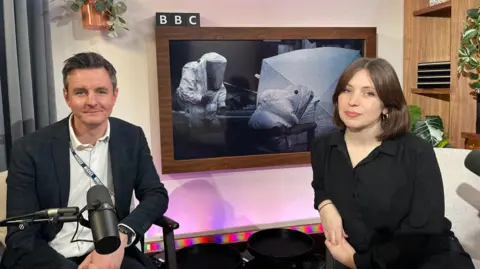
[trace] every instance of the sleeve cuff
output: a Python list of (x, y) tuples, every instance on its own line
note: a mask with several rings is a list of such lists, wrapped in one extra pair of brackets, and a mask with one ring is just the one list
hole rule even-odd
[(127, 243), (127, 247), (129, 247), (134, 241), (135, 243), (136, 238), (136, 234), (134, 230), (132, 228), (125, 224), (121, 223), (119, 223), (118, 226), (121, 226), (130, 230), (132, 234), (132, 236), (128, 242)]
[(315, 210), (318, 210), (319, 205), (324, 201), (328, 199), (329, 199), (325, 193), (324, 191), (315, 190), (314, 201), (314, 206)]
[(357, 269), (371, 269), (368, 252), (367, 254), (363, 254), (355, 253), (353, 259), (354, 257), (354, 262)]

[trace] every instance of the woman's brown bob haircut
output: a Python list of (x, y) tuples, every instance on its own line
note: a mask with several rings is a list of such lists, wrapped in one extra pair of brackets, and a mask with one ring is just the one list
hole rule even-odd
[(382, 121), (382, 133), (377, 137), (380, 141), (395, 138), (409, 132), (410, 122), (410, 118), (408, 108), (399, 80), (393, 67), (386, 60), (379, 58), (370, 59), (368, 58), (359, 58), (347, 67), (341, 75), (334, 93), (332, 97), (332, 101), (334, 105), (334, 109), (333, 122), (341, 129), (347, 128), (339, 116), (338, 105), (338, 97), (344, 90), (354, 75), (361, 70), (367, 70), (374, 85), (374, 87), (379, 98), (388, 110), (388, 117), (382, 118), (382, 115), (378, 115)]

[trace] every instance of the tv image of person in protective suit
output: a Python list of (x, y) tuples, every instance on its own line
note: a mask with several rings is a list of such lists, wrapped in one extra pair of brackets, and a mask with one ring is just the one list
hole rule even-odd
[(212, 52), (203, 55), (199, 60), (186, 63), (182, 70), (182, 77), (179, 85), (176, 91), (177, 99), (189, 120), (190, 128), (200, 128), (204, 125), (206, 121), (213, 124), (219, 124), (218, 120), (215, 120), (214, 114), (224, 112), (226, 105), (226, 97), (227, 93), (224, 83), (223, 85), (224, 76), (227, 64), (227, 59), (218, 53)]

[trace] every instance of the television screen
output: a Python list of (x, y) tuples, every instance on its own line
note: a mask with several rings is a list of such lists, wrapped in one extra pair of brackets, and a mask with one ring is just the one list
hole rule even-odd
[(299, 39), (297, 40), (170, 40), (170, 59), (174, 160), (181, 160), (299, 152), (308, 152), (310, 143), (315, 136), (335, 129), (332, 119), (333, 112), (332, 97), (338, 78), (348, 65), (364, 55), (364, 39)]

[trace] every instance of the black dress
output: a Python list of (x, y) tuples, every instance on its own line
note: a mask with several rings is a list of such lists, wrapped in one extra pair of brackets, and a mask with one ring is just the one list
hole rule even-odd
[(315, 194), (314, 206), (316, 210), (319, 204), (326, 199), (332, 200), (341, 215), (345, 232), (350, 236), (346, 239), (357, 252), (353, 258), (358, 269), (395, 268), (474, 269), (471, 258), (463, 249), (451, 230), (451, 223), (445, 216), (443, 183), (437, 160), (433, 148), (428, 142), (409, 133), (395, 139), (385, 140), (353, 169), (345, 142), (343, 130), (318, 136), (313, 142), (311, 152), (311, 159), (313, 171), (313, 180), (312, 184)]

